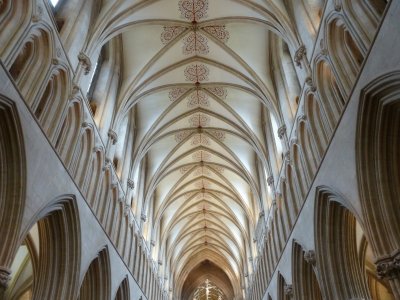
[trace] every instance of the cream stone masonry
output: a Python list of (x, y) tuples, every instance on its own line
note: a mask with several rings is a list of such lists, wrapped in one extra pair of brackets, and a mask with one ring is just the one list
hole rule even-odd
[(400, 300), (400, 53), (400, 2), (396, 0), (60, 0), (3, 0), (0, 7), (0, 300), (54, 299), (109, 300), (141, 299), (158, 300), (231, 300), (343, 299)]

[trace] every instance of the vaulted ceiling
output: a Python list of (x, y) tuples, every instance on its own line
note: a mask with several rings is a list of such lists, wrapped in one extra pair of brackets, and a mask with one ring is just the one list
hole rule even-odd
[(256, 255), (255, 232), (260, 212), (269, 210), (266, 187), (268, 172), (268, 143), (265, 132), (265, 114), (272, 115), (279, 119), (278, 106), (273, 75), (272, 52), (276, 43), (286, 43), (292, 52), (300, 46), (283, 2), (278, 0), (151, 0), (141, 1), (135, 0), (116, 5), (110, 0), (93, 39), (106, 41), (115, 36), (122, 36), (123, 53), (122, 84), (117, 119), (121, 121), (129, 112), (134, 111), (136, 132), (133, 171), (136, 177), (142, 179), (143, 203), (140, 211), (147, 216), (143, 231), (148, 242), (152, 244), (152, 255), (166, 274), (165, 279), (173, 283), (176, 289), (181, 290), (189, 274), (207, 260), (221, 268), (230, 280), (236, 295), (241, 295), (245, 277), (251, 268), (251, 258)]

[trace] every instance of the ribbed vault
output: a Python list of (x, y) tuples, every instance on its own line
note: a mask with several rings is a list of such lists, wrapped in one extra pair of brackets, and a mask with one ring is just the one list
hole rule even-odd
[(141, 221), (143, 234), (151, 250), (151, 256), (158, 264), (166, 286), (176, 294), (193, 270), (206, 259), (225, 274), (236, 300), (242, 298), (248, 274), (252, 272), (252, 260), (256, 255), (255, 232), (260, 216), (269, 211), (270, 201), (266, 195), (266, 178), (271, 175), (265, 128), (265, 124), (270, 117), (280, 120), (272, 69), (273, 43), (284, 44), (293, 54), (300, 45), (282, 1), (206, 0), (147, 0), (143, 1), (127, 1), (125, 5), (106, 4), (110, 8), (103, 10), (87, 48), (87, 54), (98, 52), (101, 47), (115, 37), (122, 41), (122, 85), (113, 128), (117, 133), (128, 117), (134, 117), (135, 140), (130, 175), (135, 184), (132, 200), (132, 209)]

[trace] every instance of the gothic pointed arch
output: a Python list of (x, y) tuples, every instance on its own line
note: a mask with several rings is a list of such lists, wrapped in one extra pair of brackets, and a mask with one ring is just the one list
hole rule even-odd
[(305, 300), (321, 300), (323, 299), (318, 280), (315, 271), (313, 264), (315, 264), (315, 257), (313, 257), (314, 253), (309, 251), (305, 251), (301, 245), (295, 241), (293, 241), (292, 252), (292, 261), (293, 283), (293, 292), (294, 299)]
[(318, 92), (321, 103), (322, 108), (326, 116), (329, 127), (329, 132), (333, 132), (340, 117), (346, 101), (339, 86), (335, 73), (333, 72), (331, 63), (327, 59), (321, 58), (317, 62), (315, 74)]
[(333, 14), (327, 18), (326, 35), (328, 50), (333, 63), (333, 66), (341, 79), (340, 82), (347, 97), (355, 81), (364, 59), (364, 55), (361, 51), (348, 26), (348, 25), (342, 16), (338, 14)]
[(0, 5), (0, 26), (3, 28), (7, 28), (7, 30), (2, 30), (0, 34), (0, 43), (2, 46), (0, 50), (0, 56), (7, 65), (7, 60), (12, 50), (15, 43), (17, 43), (30, 23), (32, 15), (34, 11), (33, 3), (34, 1), (19, 2), (11, 0), (3, 0)]
[(26, 102), (31, 106), (35, 100), (44, 82), (51, 66), (51, 61), (54, 49), (53, 44), (54, 40), (49, 25), (39, 22), (31, 26), (28, 33), (20, 47), (18, 47), (18, 52), (10, 59), (9, 72), (17, 85)]
[(325, 187), (319, 187), (316, 192), (315, 219), (316, 262), (320, 273), (322, 293), (325, 299), (370, 298), (365, 275), (362, 268), (358, 262), (358, 257), (356, 233), (357, 220), (353, 213), (344, 206), (345, 201), (342, 196)]
[(88, 269), (85, 274), (83, 281), (81, 285), (78, 300), (106, 300), (110, 299), (111, 295), (111, 273), (109, 256), (107, 247), (102, 249), (92, 261)]
[(125, 277), (118, 288), (115, 298), (115, 300), (129, 300), (131, 299), (130, 292), (129, 282), (128, 277)]
[(61, 66), (59, 67), (55, 67), (51, 70), (51, 74), (43, 93), (32, 102), (31, 107), (35, 115), (49, 139), (54, 143), (57, 127), (62, 118), (67, 102), (68, 95), (70, 88), (70, 81), (68, 71), (66, 67)]
[(25, 206), (26, 174), (26, 168), (24, 142), (21, 130), (18, 112), (12, 101), (0, 95), (0, 192), (0, 244), (8, 247), (0, 247), (0, 274), (7, 279), (9, 275), (9, 269), (19, 243), (18, 238), (21, 228), (21, 224)]
[(285, 279), (281, 273), (279, 273), (278, 276), (277, 281), (278, 279), (277, 294), (278, 300), (290, 300), (292, 286), (287, 284)]
[(77, 99), (73, 99), (68, 102), (67, 108), (67, 112), (64, 116), (60, 126), (58, 130), (57, 137), (55, 141), (54, 145), (65, 165), (69, 166), (73, 156), (73, 149), (77, 142), (79, 135), (79, 131), (81, 126), (83, 114), (82, 108), (81, 101)]
[(357, 173), (360, 189), (362, 210), (365, 217), (365, 224), (366, 232), (370, 240), (372, 248), (377, 258), (379, 271), (383, 277), (391, 279), (393, 290), (400, 294), (398, 286), (399, 279), (394, 276), (395, 270), (386, 268), (395, 261), (399, 254), (400, 244), (400, 226), (397, 221), (400, 208), (398, 197), (400, 190), (399, 155), (400, 151), (399, 142), (400, 127), (398, 122), (400, 111), (400, 72), (393, 72), (381, 76), (365, 87), (361, 94), (357, 125), (356, 149), (357, 161)]
[[(7, 297), (16, 297), (16, 295), (29, 291), (33, 299), (72, 299), (76, 297), (79, 284), (80, 246), (81, 248), (79, 215), (75, 198), (70, 195), (63, 195), (52, 201), (34, 216), (28, 225), (27, 230), (21, 234), (21, 245), (13, 264), (15, 275), (12, 282), (13, 286), (5, 292)], [(26, 283), (21, 285), (21, 283), (24, 278), (30, 279)], [(21, 252), (25, 259), (21, 260)]]
[(342, 0), (343, 9), (345, 12), (359, 38), (362, 43), (364, 50), (368, 49), (373, 40), (375, 34), (386, 7), (389, 1), (383, 0)]

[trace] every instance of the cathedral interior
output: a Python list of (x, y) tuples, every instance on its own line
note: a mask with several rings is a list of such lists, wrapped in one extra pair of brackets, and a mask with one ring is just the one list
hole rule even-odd
[(332, 300), (400, 300), (400, 0), (0, 0), (0, 299), (9, 300)]

